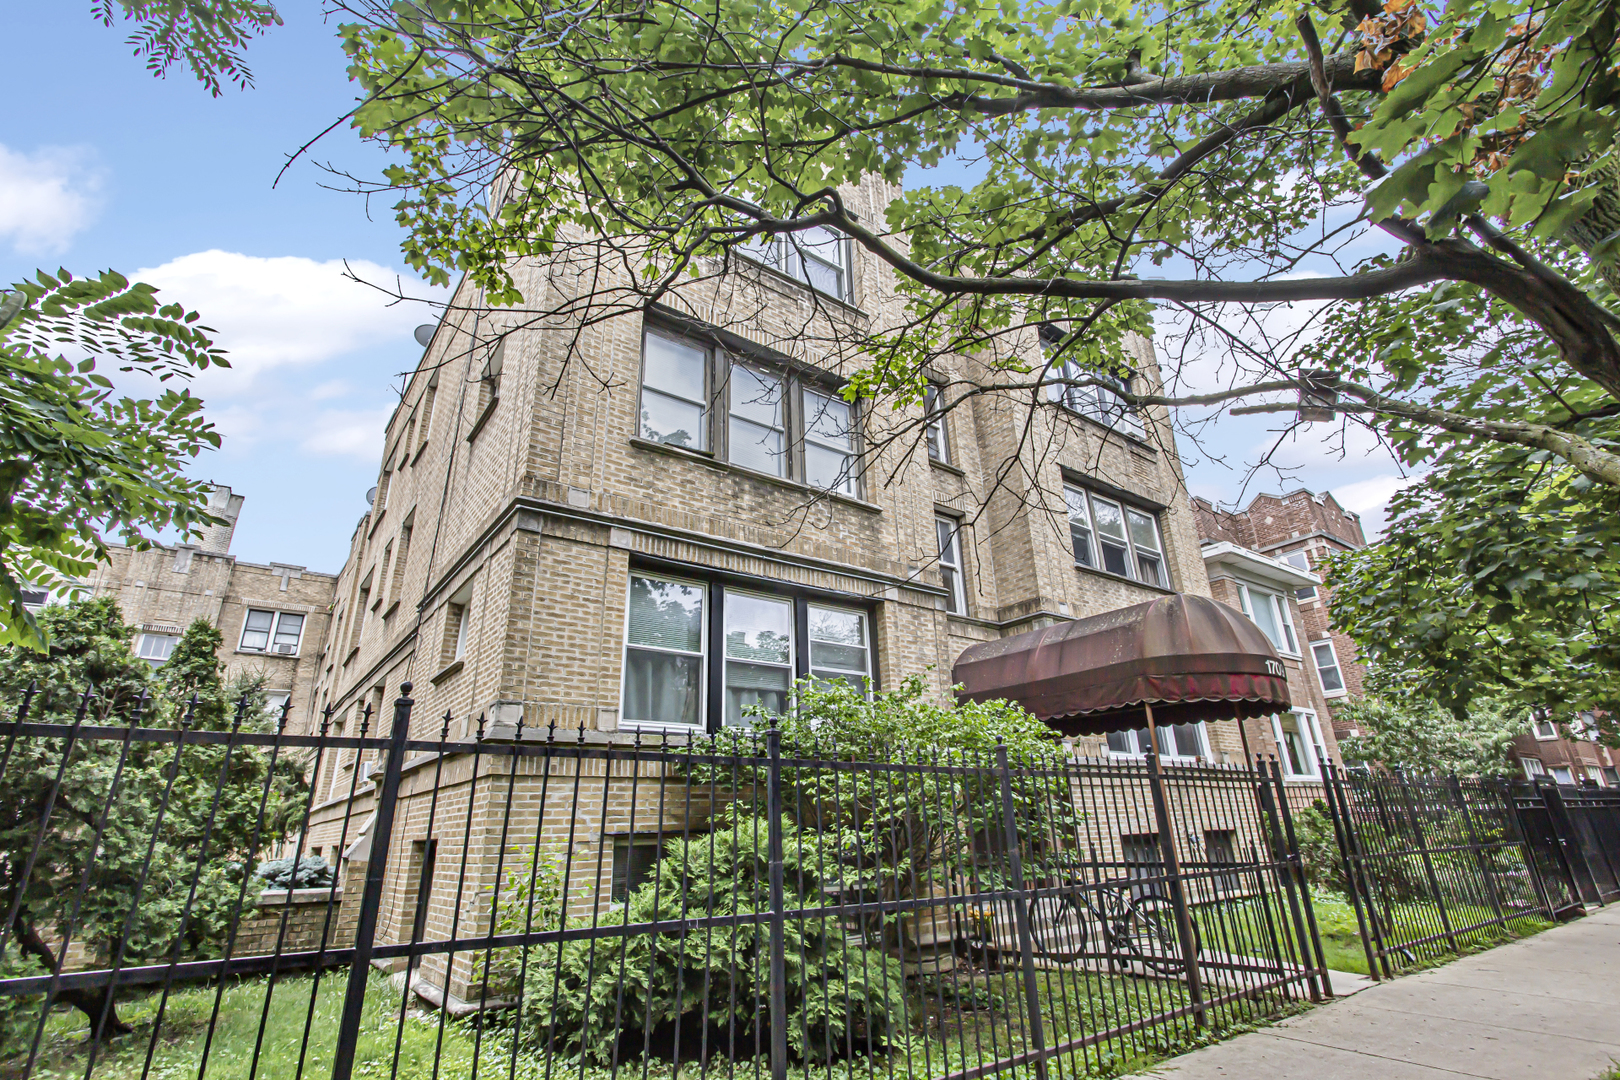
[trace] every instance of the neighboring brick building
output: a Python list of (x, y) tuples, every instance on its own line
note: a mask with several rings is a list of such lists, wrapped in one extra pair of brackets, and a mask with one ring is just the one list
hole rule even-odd
[[(540, 320), (484, 311), (474, 287), (462, 283), (385, 428), (379, 482), (353, 534), (320, 672), (317, 707), (330, 710), (332, 732), (354, 735), (369, 706), (374, 734), (404, 680), (414, 683), (413, 738), (437, 738), (447, 714), (451, 739), (512, 738), (520, 716), (528, 738), (555, 724), (591, 744), (694, 734), (737, 722), (748, 704), (782, 707), (795, 676), (841, 677), (885, 690), (918, 673), (948, 697), (952, 664), (966, 646), (1179, 593), (1210, 594), (1166, 411), (1121, 415), (1107, 391), (1068, 395), (1030, 417), (1028, 396), (977, 394), (923, 432), (921, 407), (900, 414), (846, 405), (837, 390), (868, 359), (841, 349), (831, 326), (880, 327), (900, 317), (889, 269), (838, 241), (812, 276), (746, 264), (683, 284), (656, 306), (603, 317), (570, 291), (612, 269), (528, 260), (514, 267), (515, 281), (534, 307), (576, 296), (571, 317)], [(463, 819), (487, 853), (503, 825), (490, 757), (426, 768), (408, 762), (394, 843), (411, 846), (392, 866), (383, 934), (404, 934), (420, 911), (435, 925), (453, 910), (449, 895), (479, 895), (488, 859), (473, 859), (466, 883), (418, 889), (423, 867), (451, 865), (426, 825), (433, 812), (457, 848)], [(308, 849), (355, 864), (368, 857), (372, 764), (337, 751), (322, 759)], [(599, 819), (563, 806), (511, 842), (561, 843), (578, 822), (606, 881), (631, 804), (642, 796), (606, 799)], [(1177, 754), (1241, 761), (1244, 740), (1233, 722), (1173, 733)], [(930, 373), (952, 401), (988, 375), (962, 359)], [(846, 195), (852, 210), (876, 222), (897, 190), (874, 183)], [(1151, 392), (1160, 378), (1150, 343), (1135, 339), (1138, 386)], [(512, 804), (532, 815), (535, 780), (523, 776)], [(1094, 749), (1135, 756), (1140, 748), (1127, 733), (1119, 747), (1099, 740)], [(1018, 344), (1022, 355), (1040, 355), (1035, 331)], [(450, 993), (464, 994), (470, 974), (458, 967)], [(438, 960), (426, 960), (429, 982), (444, 986)], [(890, 439), (906, 423), (914, 437)]]
[[(1226, 543), (1251, 550), (1316, 577), (1326, 556), (1366, 546), (1359, 516), (1341, 507), (1331, 493), (1316, 494), (1302, 488), (1281, 496), (1260, 493), (1244, 509), (1236, 511), (1221, 510), (1200, 496), (1191, 501), (1203, 545)], [(1361, 694), (1364, 670), (1353, 641), (1330, 625), (1330, 589), (1318, 583), (1301, 582), (1292, 591), (1299, 618), (1300, 655), (1309, 659), (1302, 665), (1309, 670), (1315, 694), (1325, 703), (1331, 726), (1339, 739), (1356, 733), (1331, 718), (1335, 701)]]
[(244, 671), (263, 672), (273, 705), (290, 700), (299, 724), (305, 723), (313, 700), (321, 643), (325, 637), (337, 578), (290, 564), (261, 565), (239, 561), (228, 551), (244, 499), (225, 486), (216, 486), (209, 509), (227, 523), (210, 527), (197, 544), (159, 545), (143, 551), (109, 544), (109, 559), (81, 581), (92, 596), (115, 596), (126, 620), (136, 628), (136, 653), (157, 666), (167, 659), (185, 628), (197, 618), (205, 619), (222, 631), (221, 659), (228, 675)]
[[(1527, 778), (1548, 777), (1562, 784), (1593, 784), (1603, 787), (1620, 786), (1620, 752), (1587, 739), (1566, 737), (1556, 722), (1533, 717), (1530, 730), (1513, 741), (1510, 753)], [(1582, 713), (1575, 726), (1591, 720), (1591, 713)]]

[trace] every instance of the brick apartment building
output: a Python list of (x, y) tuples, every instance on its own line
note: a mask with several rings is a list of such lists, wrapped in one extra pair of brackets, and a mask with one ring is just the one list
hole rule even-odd
[(215, 486), (209, 510), (225, 522), (208, 528), (197, 544), (155, 545), (145, 551), (109, 544), (109, 558), (81, 581), (92, 597), (111, 596), (118, 600), (125, 619), (136, 628), (136, 654), (157, 666), (167, 660), (186, 627), (202, 617), (222, 632), (221, 657), (227, 676), (243, 672), (264, 673), (272, 707), (291, 701), (294, 717), (306, 718), (312, 705), (319, 664), (319, 650), (326, 635), (337, 577), (295, 565), (276, 563), (263, 565), (239, 561), (229, 550), (244, 498), (226, 486)]
[[(315, 707), (330, 711), (332, 732), (355, 734), (366, 710), (385, 713), (403, 681), (414, 683), (413, 739), (436, 738), (447, 714), (453, 739), (543, 735), (553, 723), (589, 744), (680, 737), (739, 723), (750, 704), (782, 709), (794, 677), (840, 678), (881, 691), (919, 673), (945, 698), (956, 658), (969, 646), (1182, 593), (1207, 597), (1211, 591), (1166, 412), (1127, 413), (1107, 391), (1061, 394), (1031, 414), (1027, 396), (977, 395), (924, 429), (922, 408), (892, 413), (845, 402), (838, 390), (862, 361), (833, 347), (835, 323), (864, 330), (898, 317), (890, 271), (843, 240), (827, 237), (799, 260), (773, 256), (684, 284), (657, 304), (602, 319), (578, 305), (572, 317), (532, 321), (485, 310), (465, 281), (420, 359), (384, 432), (378, 483), (352, 537), (323, 651)], [(479, 895), (490, 858), (472, 860), (464, 887), (418, 891), (438, 840), (426, 834), (427, 813), (498, 836), (504, 814), (478, 780), (491, 762), (410, 760), (392, 844), (410, 845), (390, 876), (382, 933), (405, 934), (425, 910), (430, 926), (452, 917), (447, 893)], [(372, 762), (337, 752), (322, 760), (308, 850), (355, 863), (368, 857)], [(1242, 760), (1245, 736), (1231, 721), (1164, 730), (1177, 755), (1218, 762)], [(534, 308), (554, 303), (600, 267), (573, 264), (520, 262), (513, 277)], [(897, 190), (874, 183), (846, 194), (854, 211), (877, 222)], [(964, 359), (930, 373), (952, 400), (984, 374)], [(1135, 380), (1145, 390), (1159, 382), (1151, 344), (1137, 339)], [(1142, 748), (1129, 731), (1089, 749), (1139, 758)], [(571, 832), (566, 817), (522, 826), (529, 841)], [(597, 818), (580, 827), (601, 848), (611, 823)], [(1273, 739), (1256, 727), (1248, 750), (1274, 753)], [(465, 994), (471, 973), (456, 969), (450, 996)], [(442, 988), (444, 971), (431, 959), (422, 968)], [(1037, 357), (1043, 344), (1032, 331), (1021, 347)], [(918, 437), (890, 439), (906, 424)]]
[[(1284, 495), (1258, 494), (1243, 510), (1229, 511), (1218, 509), (1206, 499), (1194, 496), (1192, 503), (1201, 542), (1209, 552), (1223, 545), (1255, 552), (1273, 563), (1282, 563), (1304, 574), (1290, 585), (1274, 574), (1270, 581), (1278, 590), (1275, 596), (1291, 598), (1290, 610), (1299, 616), (1294, 628), (1298, 648), (1294, 651), (1308, 675), (1309, 689), (1325, 707), (1324, 736), (1329, 727), (1339, 739), (1356, 733), (1331, 718), (1335, 702), (1361, 694), (1364, 669), (1352, 640), (1332, 627), (1329, 610), (1331, 591), (1321, 583), (1318, 570), (1328, 555), (1365, 547), (1366, 541), (1358, 515), (1341, 507), (1330, 492), (1316, 494), (1302, 488)], [(1217, 593), (1218, 597), (1240, 607), (1242, 598)]]

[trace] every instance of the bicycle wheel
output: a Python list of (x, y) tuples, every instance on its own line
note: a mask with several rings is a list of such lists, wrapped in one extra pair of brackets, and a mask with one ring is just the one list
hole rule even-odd
[(1071, 895), (1037, 897), (1030, 905), (1030, 929), (1035, 955), (1062, 963), (1073, 961), (1085, 953), (1087, 938), (1086, 920), (1080, 916), (1076, 902)]
[[(1177, 974), (1185, 970), (1174, 906), (1169, 900), (1158, 896), (1146, 896), (1133, 901), (1116, 931), (1116, 938), (1132, 956), (1138, 959), (1148, 968), (1161, 974)], [(1197, 928), (1193, 925), (1193, 951), (1195, 958), (1200, 950)]]

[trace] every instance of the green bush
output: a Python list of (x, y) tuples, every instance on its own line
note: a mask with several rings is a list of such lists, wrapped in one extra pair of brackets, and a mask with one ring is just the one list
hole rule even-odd
[[(533, 947), (525, 965), (520, 1037), (548, 1047), (553, 1053), (610, 1065), (621, 1052), (639, 1057), (644, 1042), (662, 1046), (679, 1028), (684, 1044), (703, 1038), (709, 1050), (735, 1059), (750, 1056), (769, 1039), (769, 924), (764, 920), (717, 927), (573, 940)], [(789, 1047), (803, 1061), (826, 1061), (839, 1057), (845, 1047), (902, 1046), (909, 1040), (903, 971), (896, 960), (847, 938), (839, 920), (808, 918), (786, 922), (786, 991)], [(595, 923), (603, 927), (663, 920), (676, 926), (697, 918), (769, 912), (767, 845), (769, 822), (766, 817), (733, 809), (714, 819), (712, 833), (667, 841), (656, 875)], [(820, 906), (829, 900), (820, 868), (838, 865), (831, 842), (784, 819), (784, 902), (789, 909)], [(522, 881), (506, 895), (525, 904)], [(509, 910), (522, 926), (514, 904)]]

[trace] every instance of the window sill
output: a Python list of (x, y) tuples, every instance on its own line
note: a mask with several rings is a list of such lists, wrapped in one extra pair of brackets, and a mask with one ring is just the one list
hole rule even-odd
[(1341, 690), (1327, 691), (1323, 691), (1323, 697), (1328, 700), (1333, 700), (1345, 698), (1349, 695), (1348, 689), (1339, 689)]
[(1088, 566), (1075, 561), (1074, 565), (1077, 570), (1115, 582), (1120, 582), (1166, 595), (1175, 595), (1173, 589), (1155, 585), (1133, 579), (1107, 571)]
[(484, 428), (498, 406), (500, 397), (492, 397), (489, 403), (474, 422), (466, 437), (466, 442), (472, 443)]
[(238, 648), (233, 651), (239, 655), (247, 655), (251, 656), (293, 660), (299, 659), (301, 654), (297, 652), (289, 653), (280, 653), (269, 650), (263, 650)]
[(464, 659), (456, 659), (444, 667), (430, 678), (430, 682), (435, 688), (464, 669)]
[(387, 508), (385, 505), (382, 509), (377, 511), (367, 532), (367, 541), (373, 537), (386, 516)]
[(358, 645), (352, 647), (342, 661), (342, 666), (347, 666), (357, 655), (360, 650)]
[(1131, 446), (1157, 456), (1158, 451), (1154, 444), (1147, 440), (1145, 433), (1140, 435), (1117, 428), (1073, 408), (1061, 402), (1054, 402), (1063, 414), (1083, 421), (1107, 433), (1119, 436)]
[(797, 491), (815, 498), (824, 498), (876, 514), (883, 512), (880, 506), (846, 494), (814, 487), (792, 479), (765, 473), (719, 459), (709, 453), (671, 445), (634, 436), (628, 441), (636, 448), (692, 461), (718, 471), (731, 473)]
[(428, 440), (424, 439), (419, 445), (410, 459), (410, 463), (414, 467), (419, 461), (428, 445)]
[(954, 464), (931, 457), (928, 460), (932, 468), (951, 474), (964, 479), (966, 475), (964, 470)]
[(386, 620), (392, 616), (396, 612), (400, 605), (400, 600), (394, 599), (382, 613), (381, 617)]
[[(819, 290), (805, 282), (771, 266), (734, 250), (731, 255), (742, 265), (765, 274), (768, 281), (791, 286), (794, 290), (814, 299), (830, 302), (843, 313), (864, 320), (870, 320), (866, 312), (849, 302)], [(853, 276), (851, 268), (845, 271)]]

